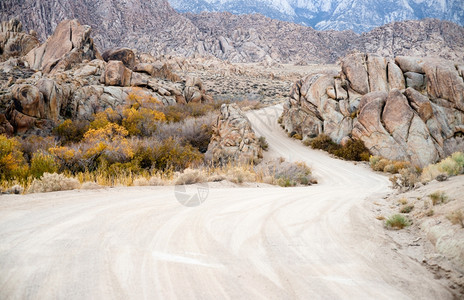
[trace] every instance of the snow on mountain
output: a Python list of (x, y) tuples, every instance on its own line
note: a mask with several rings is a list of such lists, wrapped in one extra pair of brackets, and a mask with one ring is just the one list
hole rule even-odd
[(351, 29), (357, 32), (363, 32), (390, 22), (412, 19), (434, 18), (451, 21), (460, 25), (464, 25), (464, 0), (379, 0), (375, 1), (369, 0), (169, 0), (172, 6), (177, 10), (181, 12), (226, 11), (236, 14), (246, 14), (259, 13), (269, 17), (310, 26), (320, 30), (334, 29), (339, 30)]

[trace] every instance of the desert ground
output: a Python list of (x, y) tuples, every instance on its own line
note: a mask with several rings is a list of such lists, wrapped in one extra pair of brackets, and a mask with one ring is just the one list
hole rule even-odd
[(290, 161), (304, 161), (312, 168), (319, 184), (307, 187), (285, 188), (264, 186), (260, 187), (232, 187), (227, 184), (210, 185), (206, 202), (196, 207), (185, 207), (176, 200), (174, 187), (133, 187), (23, 195), (1, 195), (0, 203), (0, 296), (4, 299), (223, 299), (453, 299), (451, 291), (421, 264), (396, 250), (397, 245), (386, 232), (381, 222), (376, 220), (370, 204), (392, 193), (388, 177), (372, 172), (367, 166), (334, 159), (322, 152), (313, 150), (287, 137), (276, 122), (282, 108), (277, 106), (247, 113), (258, 135), (265, 136), (270, 145), (267, 157), (283, 157)]

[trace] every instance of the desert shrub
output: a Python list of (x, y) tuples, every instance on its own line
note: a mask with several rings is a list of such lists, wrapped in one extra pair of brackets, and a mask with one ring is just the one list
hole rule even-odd
[(181, 141), (175, 139), (171, 137), (165, 140), (161, 141), (154, 138), (149, 139), (137, 140), (131, 141), (135, 150), (134, 159), (138, 162), (140, 167), (146, 169), (166, 170), (171, 169), (178, 171), (186, 169), (188, 167), (199, 165), (203, 160), (203, 155), (195, 148), (189, 144), (183, 145)]
[(133, 156), (133, 150), (126, 137), (128, 133), (126, 129), (114, 123), (108, 123), (105, 127), (98, 129), (89, 129), (84, 135), (82, 145), (84, 156), (88, 161), (89, 169), (95, 169), (103, 160), (110, 164), (118, 162), (128, 162)]
[(310, 146), (314, 149), (318, 149), (330, 152), (335, 150), (339, 148), (339, 145), (334, 142), (328, 135), (322, 134), (311, 140)]
[(302, 134), (296, 133), (292, 135), (292, 138), (299, 140), (302, 140), (303, 139), (301, 135)]
[(336, 143), (327, 135), (321, 134), (315, 138), (310, 141), (310, 144), (313, 149), (320, 149), (328, 152), (336, 156), (347, 160), (360, 161), (368, 161), (370, 156), (369, 152), (362, 141), (358, 140), (350, 140), (343, 146)]
[(20, 141), (22, 151), (26, 160), (26, 161), (30, 162), (34, 153), (38, 151), (46, 151), (50, 148), (55, 147), (57, 143), (56, 142), (54, 137), (45, 137), (34, 135), (30, 135)]
[(87, 121), (75, 120), (75, 121), (68, 119), (63, 122), (59, 125), (54, 128), (53, 132), (59, 139), (63, 144), (77, 142), (81, 141), (84, 135), (87, 131), (89, 127), (89, 122)]
[(445, 192), (441, 191), (437, 191), (433, 193), (429, 195), (429, 196), (432, 201), (433, 205), (436, 205), (441, 203), (445, 203), (448, 199), (448, 197)]
[(140, 90), (134, 88), (132, 92), (128, 94), (127, 104), (122, 111), (122, 120), (121, 125), (127, 130), (129, 135), (134, 135), (149, 136), (155, 131), (158, 123), (166, 120), (165, 114), (157, 109), (160, 103), (157, 99), (144, 93)]
[(31, 161), (30, 171), (30, 175), (34, 177), (34, 178), (38, 178), (40, 177), (45, 173), (54, 173), (58, 171), (58, 164), (55, 160), (53, 155), (50, 154), (43, 151), (38, 151), (33, 154)]
[(192, 169), (188, 168), (178, 175), (175, 181), (176, 186), (177, 185), (188, 185), (197, 183), (206, 182), (207, 180), (207, 176), (202, 170), (198, 169)]
[(464, 153), (460, 152), (457, 152), (435, 164), (432, 164), (426, 167), (422, 172), (421, 179), (424, 183), (435, 179), (439, 176), (443, 174), (450, 176), (455, 176), (464, 173)]
[(57, 191), (70, 190), (79, 188), (80, 184), (78, 180), (73, 178), (69, 178), (62, 174), (58, 174), (54, 173), (52, 174), (48, 173), (44, 173), (40, 179), (35, 179), (32, 183), (28, 190), (29, 193), (36, 193)]
[(409, 213), (414, 209), (414, 205), (406, 205), (404, 206), (400, 209), (401, 214), (402, 213)]
[(457, 224), (461, 225), (462, 228), (464, 228), (464, 214), (463, 210), (459, 210), (455, 211), (450, 214), (449, 214), (447, 218), (451, 221), (451, 223), (455, 225)]
[(400, 214), (395, 214), (387, 219), (386, 222), (386, 226), (390, 228), (402, 229), (411, 225), (411, 222), (404, 216)]
[(133, 182), (133, 185), (136, 186), (149, 186), (150, 184), (149, 180), (144, 177), (140, 177), (136, 178)]
[(260, 136), (262, 137), (259, 137), (258, 142), (260, 147), (265, 151), (267, 151), (269, 147), (269, 145), (264, 136)]
[(412, 168), (408, 168), (404, 169), (400, 169), (398, 174), (392, 176), (388, 179), (392, 182), (393, 188), (404, 188), (409, 189), (414, 188), (415, 184), (419, 182), (419, 174), (418, 174), (416, 169)]
[(257, 179), (256, 172), (255, 174), (254, 170), (247, 165), (243, 165), (241, 166), (236, 166), (228, 168), (226, 168), (226, 173), (225, 175), (228, 180), (234, 183), (236, 183), (240, 184), (246, 182), (255, 182)]
[(349, 140), (346, 144), (342, 146), (337, 149), (332, 150), (334, 155), (347, 160), (358, 161), (368, 161), (370, 155), (369, 151), (361, 140)]
[(278, 185), (285, 187), (301, 185), (310, 185), (315, 182), (312, 176), (311, 170), (305, 163), (301, 162), (292, 163), (277, 159), (266, 163), (262, 165), (255, 167), (256, 172), (260, 174), (264, 178), (270, 175)]
[(223, 102), (218, 101), (210, 104), (200, 103), (189, 103), (182, 105), (172, 105), (168, 106), (160, 107), (160, 111), (164, 113), (166, 120), (170, 123), (174, 123), (183, 121), (188, 118), (196, 118), (208, 115), (218, 110)]
[(464, 168), (464, 153), (462, 152), (456, 152), (452, 154), (451, 157), (461, 168)]
[(91, 181), (87, 181), (83, 183), (82, 184), (80, 188), (80, 189), (85, 190), (93, 190), (102, 188), (102, 186), (101, 186), (95, 182)]
[(19, 141), (15, 138), (9, 138), (4, 135), (0, 135), (0, 179), (4, 180), (8, 180), (17, 177), (26, 177), (28, 173), (28, 166), (24, 158), (23, 154), (21, 150), (21, 145)]

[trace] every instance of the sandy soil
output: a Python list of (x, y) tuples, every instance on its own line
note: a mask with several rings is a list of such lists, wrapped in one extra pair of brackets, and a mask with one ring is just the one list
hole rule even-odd
[(248, 112), (258, 134), (266, 136), (270, 146), (269, 157), (284, 156), (287, 160), (308, 162), (320, 182), (316, 186), (291, 188), (242, 188), (210, 187), (207, 200), (201, 205), (193, 208), (184, 207), (176, 201), (174, 187), (144, 187), (62, 192), (21, 196), (0, 196), (0, 296), (4, 299), (224, 299), (451, 299), (451, 292), (420, 264), (395, 250), (395, 244), (375, 219), (375, 213), (366, 207), (366, 198), (375, 199), (390, 193), (388, 178), (371, 172), (367, 167), (333, 159), (321, 152), (308, 149), (299, 142), (289, 139), (278, 127), (276, 120), (279, 110), (272, 107), (256, 112)]

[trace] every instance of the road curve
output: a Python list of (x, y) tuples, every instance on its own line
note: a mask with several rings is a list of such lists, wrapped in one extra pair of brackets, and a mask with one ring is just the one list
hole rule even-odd
[(372, 173), (367, 167), (333, 159), (319, 151), (314, 151), (287, 137), (276, 123), (280, 107), (271, 107), (247, 113), (256, 131), (267, 138), (270, 145), (268, 156), (282, 157), (294, 161), (305, 161), (313, 168), (320, 184), (311, 187), (285, 188), (211, 188), (206, 202), (195, 208), (184, 207), (176, 201), (173, 187), (138, 187), (85, 191), (73, 191), (21, 196), (0, 196), (0, 299), (373, 299), (449, 299), (452, 295), (418, 263), (392, 250), (395, 246), (384, 234), (380, 223), (366, 206), (366, 198), (380, 196), (390, 191), (386, 177)]

